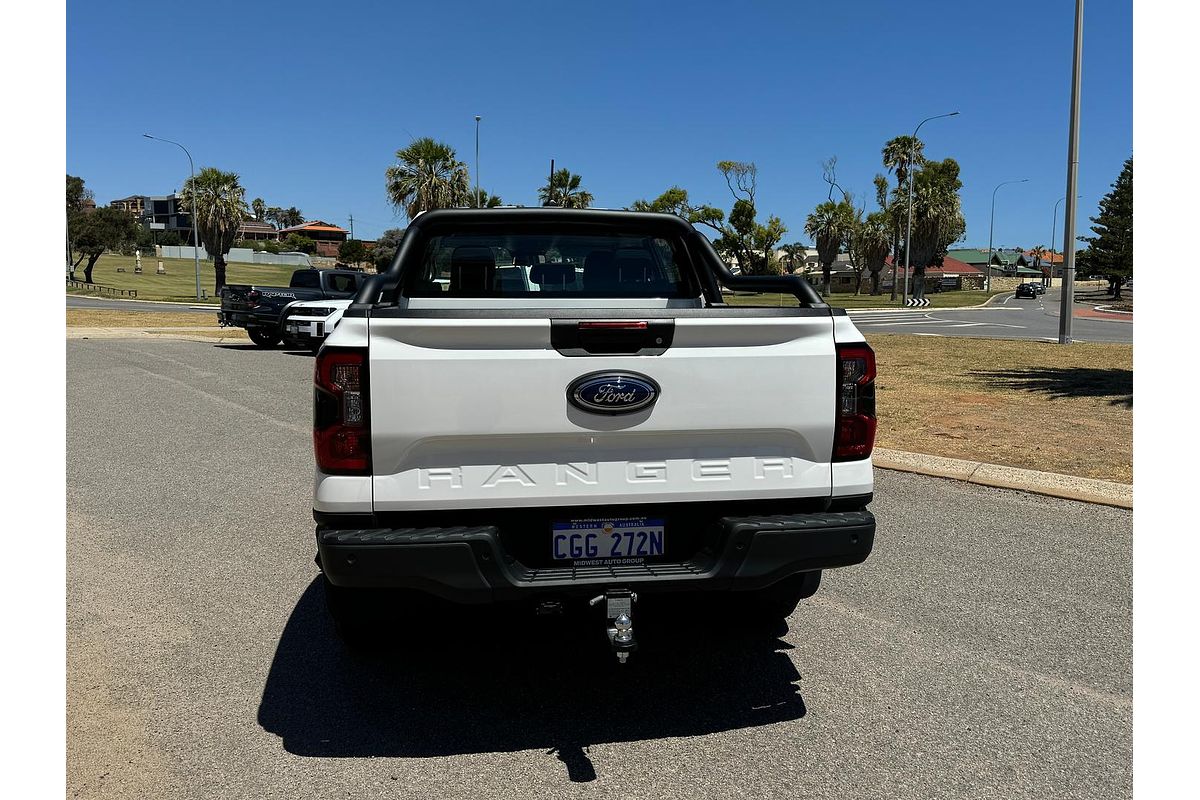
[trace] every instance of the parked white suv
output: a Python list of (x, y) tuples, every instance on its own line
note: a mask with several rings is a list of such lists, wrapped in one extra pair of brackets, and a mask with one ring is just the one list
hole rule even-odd
[(325, 300), (297, 302), (290, 305), (283, 312), (280, 334), (285, 345), (316, 351), (339, 324), (345, 311), (353, 301), (348, 300)]

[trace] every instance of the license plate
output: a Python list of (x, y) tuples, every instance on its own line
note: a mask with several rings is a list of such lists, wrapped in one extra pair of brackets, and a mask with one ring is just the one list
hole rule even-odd
[(648, 557), (664, 555), (665, 528), (663, 519), (631, 518), (573, 520), (552, 523), (552, 553), (555, 560), (594, 560), (627, 559), (638, 561)]

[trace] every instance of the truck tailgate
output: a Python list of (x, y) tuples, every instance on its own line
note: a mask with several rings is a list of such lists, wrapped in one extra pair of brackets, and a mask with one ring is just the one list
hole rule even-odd
[[(836, 396), (833, 322), (828, 313), (741, 317), (717, 308), (703, 314), (674, 318), (673, 340), (662, 355), (565, 355), (552, 345), (551, 318), (423, 317), (372, 317), (369, 321), (371, 432), (374, 508), (379, 511), (612, 504), (765, 498), (823, 497), (831, 494), (831, 456)], [(656, 403), (646, 410), (617, 417), (585, 411), (568, 402), (567, 387), (583, 375), (602, 371), (631, 372), (651, 378), (661, 390)], [(637, 319), (638, 311), (614, 312), (612, 319)]]

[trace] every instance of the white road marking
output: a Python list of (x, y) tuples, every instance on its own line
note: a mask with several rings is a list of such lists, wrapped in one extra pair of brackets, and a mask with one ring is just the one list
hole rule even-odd
[(1014, 325), (1001, 323), (979, 322), (964, 322), (952, 325), (949, 327), (965, 327), (988, 326), (1004, 327), (1021, 329), (1025, 329), (1027, 326)]
[(916, 321), (876, 322), (856, 322), (856, 326), (862, 327), (883, 326), (914, 325), (934, 325), (943, 324), (947, 321), (941, 320), (918, 320)]

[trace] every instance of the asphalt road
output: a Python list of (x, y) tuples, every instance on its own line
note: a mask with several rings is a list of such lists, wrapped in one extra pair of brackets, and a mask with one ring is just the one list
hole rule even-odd
[(220, 308), (216, 305), (198, 305), (194, 306), (178, 303), (160, 303), (149, 301), (137, 301), (119, 300), (87, 296), (73, 295), (67, 294), (66, 299), (66, 308), (80, 308), (148, 312), (187, 312), (206, 313), (212, 315), (215, 323), (215, 315)]
[[(994, 307), (953, 311), (932, 310), (850, 311), (851, 316), (866, 336), (874, 333), (896, 333), (935, 336), (960, 336), (981, 338), (1028, 339), (1058, 341), (1059, 289), (1050, 289), (1046, 294), (1036, 299), (1008, 297), (997, 302)], [(1132, 343), (1132, 319), (1085, 319), (1075, 318), (1073, 325), (1073, 339), (1077, 341)], [(98, 308), (134, 311), (195, 311), (215, 315), (217, 307), (199, 308), (176, 304), (124, 301), (67, 295), (67, 308)]]
[(489, 617), (472, 626), (447, 623), (441, 640), (402, 633), (398, 651), (379, 657), (350, 657), (333, 639), (316, 580), (310, 504), (310, 356), (180, 341), (73, 340), (67, 342), (68, 620), (68, 797), (209, 798), (466, 797), (1110, 798), (1131, 793), (1131, 514), (1126, 511), (899, 473), (878, 472), (874, 509), (880, 524), (875, 551), (863, 566), (828, 573), (818, 594), (802, 604), (779, 637), (706, 624), (657, 625), (647, 609), (641, 651), (623, 668), (614, 664), (598, 628)]
[[(1035, 298), (1016, 298), (1013, 293), (997, 298), (990, 307), (955, 311), (942, 310), (848, 311), (852, 318), (867, 337), (872, 333), (887, 333), (984, 338), (1058, 340), (1061, 291), (1052, 287), (1045, 294)], [(1077, 316), (1072, 321), (1072, 340), (1082, 342), (1104, 342), (1133, 343), (1133, 316), (1107, 319), (1081, 318)]]

